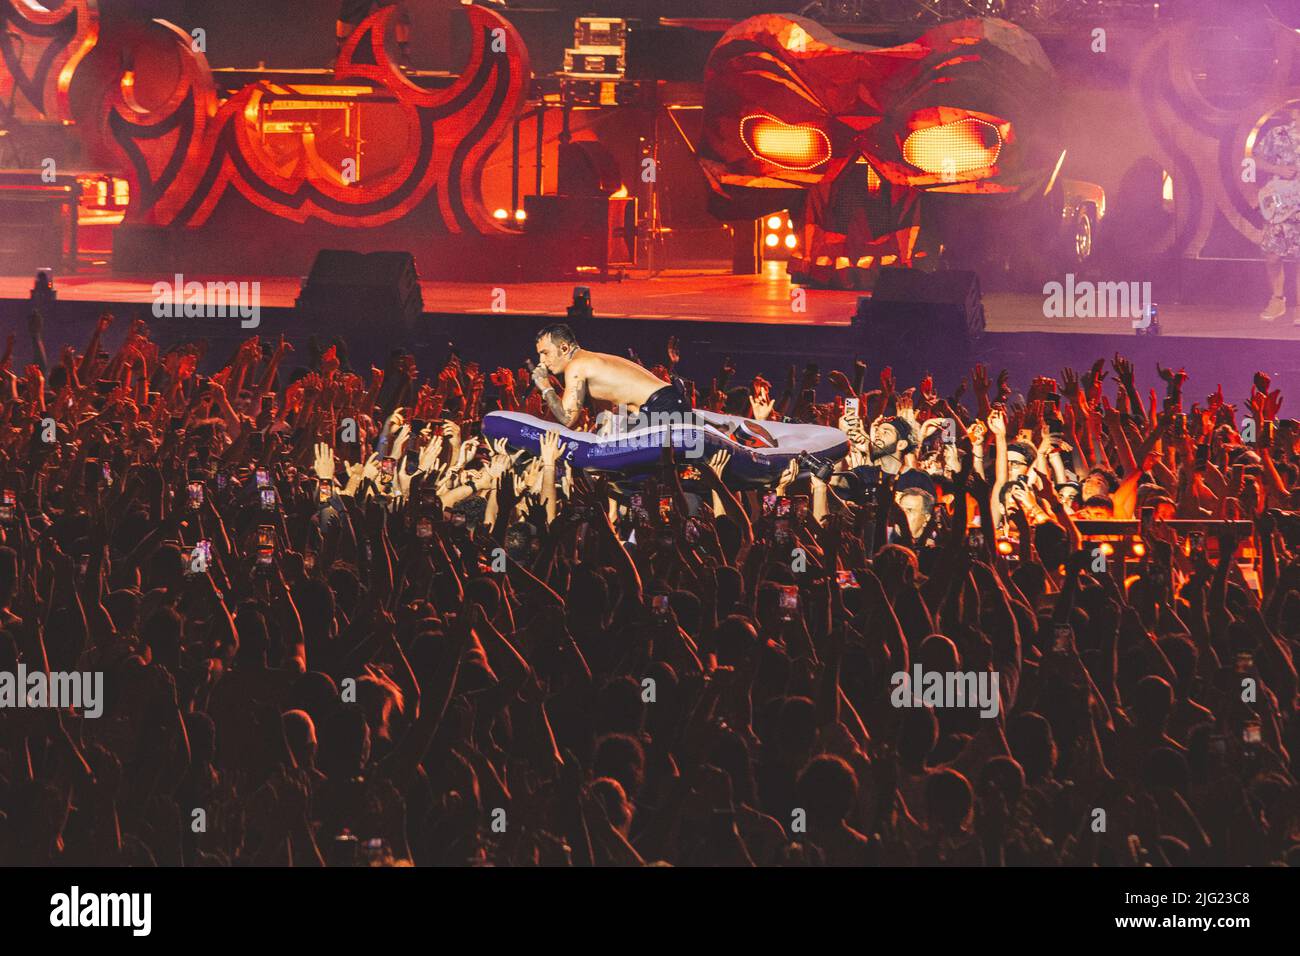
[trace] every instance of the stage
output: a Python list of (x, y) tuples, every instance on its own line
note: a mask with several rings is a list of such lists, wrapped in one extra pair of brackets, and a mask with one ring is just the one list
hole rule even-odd
[[(870, 318), (855, 326), (851, 320), (863, 293), (793, 287), (779, 263), (768, 263), (763, 275), (738, 276), (717, 272), (632, 273), (621, 281), (579, 280), (502, 285), (421, 281), (426, 312), (414, 329), (395, 323), (380, 329), (364, 322), (323, 324), (294, 311), (300, 282), (277, 276), (185, 276), (186, 281), (261, 283), (258, 327), (242, 328), (240, 318), (154, 318), (154, 282), (174, 284), (174, 275), (69, 275), (56, 278), (59, 303), (45, 330), (50, 352), (67, 341), (83, 344), (98, 314), (106, 308), (119, 317), (107, 345), (113, 348), (133, 316), (147, 319), (155, 339), (165, 344), (201, 338), (210, 342), (209, 362), (224, 363), (229, 350), (247, 335), (285, 336), (300, 349), (310, 337), (346, 339), (353, 365), (381, 364), (392, 348), (407, 348), (426, 368), (442, 362), (452, 344), (483, 364), (516, 366), (532, 353), (532, 333), (544, 323), (565, 319), (575, 284), (591, 288), (594, 318), (572, 322), (589, 347), (621, 353), (631, 349), (649, 365), (663, 361), (664, 342), (673, 334), (682, 342), (684, 373), (705, 385), (725, 357), (732, 357), (741, 378), (758, 372), (773, 380), (791, 363), (817, 362), (824, 369), (849, 369), (857, 356), (866, 360), (873, 378), (888, 363), (903, 377), (934, 371), (943, 390), (954, 388), (969, 358), (1009, 372), (1021, 388), (1035, 375), (1058, 372), (1065, 365), (1081, 368), (1119, 352), (1137, 361), (1141, 387), (1156, 385), (1155, 362), (1192, 371), (1189, 395), (1209, 394), (1222, 382), (1230, 400), (1241, 400), (1256, 369), (1272, 373), (1279, 386), (1300, 388), (1300, 330), (1287, 317), (1273, 323), (1260, 322), (1254, 300), (1235, 307), (1204, 303), (1159, 302), (1160, 335), (1136, 335), (1129, 319), (1046, 318), (1042, 294), (995, 292), (984, 294), (986, 332), (969, 354), (918, 327), (913, 330), (924, 359), (872, 354)], [(0, 276), (0, 311), (11, 330), (25, 329), (31, 276)], [(25, 335), (18, 334), (14, 366), (20, 369), (30, 354)], [(801, 292), (805, 311), (795, 311)]]
[[(763, 274), (750, 276), (695, 270), (675, 270), (652, 276), (640, 270), (620, 280), (599, 281), (596, 276), (571, 280), (500, 285), (421, 280), (426, 312), (433, 314), (531, 319), (564, 316), (575, 286), (584, 285), (592, 290), (593, 310), (597, 318), (655, 321), (834, 327), (849, 326), (862, 292), (800, 288), (791, 284), (779, 262), (768, 262)], [(1161, 337), (1231, 339), (1300, 342), (1300, 327), (1292, 326), (1290, 316), (1268, 324), (1257, 318), (1262, 303), (1248, 302), (1236, 307), (1207, 303), (1160, 302), (1158, 315)], [(1136, 337), (1129, 319), (1063, 318), (1045, 316), (1045, 295), (1029, 293), (994, 292), (983, 294), (986, 330), (989, 334), (1030, 333), (1069, 335)], [(152, 309), (154, 283), (174, 284), (174, 274), (123, 276), (85, 274), (61, 276), (56, 281), (61, 302), (106, 304), (129, 312)], [(282, 276), (186, 275), (185, 282), (260, 282), (260, 305), (265, 310), (293, 309), (302, 281)], [(0, 299), (10, 304), (28, 299), (32, 276), (1, 276)], [(504, 290), (504, 308), (492, 308), (497, 289)]]

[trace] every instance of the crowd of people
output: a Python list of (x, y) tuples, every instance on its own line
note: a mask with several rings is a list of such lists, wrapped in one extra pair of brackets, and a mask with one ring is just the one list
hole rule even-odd
[[(1183, 370), (1155, 369), (1164, 393), (1139, 391), (1137, 370), (1122, 357), (1019, 385), (978, 367), (945, 398), (929, 378), (905, 388), (888, 368), (775, 370), (742, 383), (729, 360), (706, 386), (681, 380), (678, 342), (643, 367), (697, 409), (839, 427), (849, 451), (821, 469), (793, 463), (770, 489), (730, 483), (725, 452), (692, 463), (668, 454), (645, 476), (582, 473), (567, 465), (565, 429), (549, 427), (536, 454), (482, 437), (482, 416), (499, 408), (556, 420), (545, 368), (489, 368), (455, 353), (431, 376), (399, 349), (383, 369), (352, 370), (344, 342), (245, 341), (227, 361), (195, 343), (160, 349), (146, 324), (101, 319), (91, 340), (47, 358), (40, 315), (30, 319), (32, 364), (16, 372), (13, 336), (1, 361), (0, 673), (103, 674), (102, 714), (85, 707), (0, 706), (0, 865), (629, 865), (1271, 865), (1300, 863), (1300, 724), (1295, 657), (1300, 647), (1300, 521), (1290, 512), (1300, 485), (1300, 425), (1278, 417), (1282, 397), (1260, 374), (1233, 406), (1222, 392), (1191, 402)], [(919, 693), (924, 674), (992, 679), (993, 703)], [(603, 428), (599, 406), (562, 407), (573, 430)], [(575, 337), (556, 326), (539, 336), (540, 347)]]

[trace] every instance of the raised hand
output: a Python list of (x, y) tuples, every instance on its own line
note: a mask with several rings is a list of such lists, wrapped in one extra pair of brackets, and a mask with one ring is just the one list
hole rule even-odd
[(1061, 370), (1062, 393), (1069, 398), (1073, 399), (1079, 395), (1079, 378), (1077, 373), (1072, 367), (1066, 367)]
[(725, 450), (720, 450), (711, 456), (708, 462), (709, 468), (720, 480), (727, 465), (731, 459), (731, 454)]
[(896, 404), (896, 413), (899, 417), (911, 420), (916, 419), (913, 408), (912, 389), (896, 396), (895, 400)]
[(1181, 369), (1176, 372), (1171, 369), (1164, 368), (1157, 362), (1157, 370), (1159, 377), (1171, 386), (1176, 387), (1181, 386), (1187, 377), (1186, 371)]
[(920, 397), (921, 403), (925, 408), (932, 408), (939, 401), (939, 397), (934, 390), (934, 386), (933, 377), (927, 374), (921, 381), (918, 388), (917, 393)]
[(788, 463), (777, 484), (776, 491), (777, 495), (784, 495), (787, 488), (798, 476), (799, 468), (797, 460), (792, 458)]
[(852, 443), (863, 445), (869, 440), (859, 416), (851, 413), (846, 413), (839, 419), (838, 428), (847, 435)]
[(423, 473), (430, 474), (437, 469), (444, 443), (441, 436), (435, 435), (431, 439), (420, 452), (418, 463), (419, 470)]
[(314, 471), (318, 479), (325, 481), (331, 481), (335, 478), (336, 468), (333, 450), (327, 442), (317, 442), (314, 449)]
[(402, 422), (393, 439), (391, 449), (391, 457), (398, 459), (402, 459), (405, 447), (411, 435), (411, 429), (409, 424)]
[(852, 384), (844, 373), (839, 370), (833, 370), (828, 373), (827, 379), (829, 383), (837, 392), (851, 397), (854, 394)]
[(1112, 361), (1112, 366), (1120, 383), (1126, 387), (1132, 387), (1134, 382), (1134, 368), (1133, 363), (1116, 352)]
[(471, 460), (477, 452), (480, 444), (479, 439), (472, 437), (462, 443), (459, 448), (456, 468), (459, 469), (465, 467), (466, 463)]
[(1009, 383), (1009, 374), (1008, 370), (1004, 369), (999, 372), (997, 380), (997, 401), (1004, 401), (1011, 393), (1011, 387)]
[(1099, 387), (1109, 374), (1105, 369), (1105, 358), (1099, 358), (1094, 363), (1090, 370), (1088, 379), (1090, 388), (1095, 388)]
[(549, 430), (542, 435), (540, 443), (540, 457), (544, 467), (555, 467), (561, 455), (565, 450), (567, 446), (561, 439), (560, 432), (553, 430)]
[[(1282, 404), (1282, 398), (1280, 389), (1270, 393), (1266, 390), (1269, 383), (1268, 378), (1257, 372), (1256, 384), (1252, 386), (1252, 391), (1249, 402), (1249, 406), (1258, 423), (1274, 420)], [(1258, 388), (1258, 382), (1262, 377), (1264, 389)]]
[(539, 362), (533, 369), (531, 375), (533, 384), (539, 392), (545, 392), (546, 390), (554, 387), (552, 382), (550, 373), (545, 364)]
[(760, 395), (751, 395), (749, 399), (751, 409), (752, 417), (757, 420), (762, 421), (768, 420), (774, 411), (775, 407), (775, 401), (765, 392)]

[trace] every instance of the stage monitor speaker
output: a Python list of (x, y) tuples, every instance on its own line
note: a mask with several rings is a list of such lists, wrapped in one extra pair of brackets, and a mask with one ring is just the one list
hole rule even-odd
[(984, 314), (979, 278), (975, 272), (958, 270), (929, 272), (906, 268), (887, 268), (880, 272), (865, 316), (854, 324), (866, 333), (866, 344), (885, 352), (880, 359), (886, 364), (894, 363), (910, 370), (938, 372), (941, 367), (948, 371), (958, 370), (974, 355), (984, 331)]
[(297, 300), (297, 307), (311, 316), (325, 318), (353, 318), (368, 322), (386, 323), (398, 320), (407, 326), (414, 325), (423, 311), (423, 299), (414, 257), (410, 252), (379, 252), (363, 253), (346, 250), (321, 249)]
[(870, 323), (875, 328), (895, 328), (908, 334), (942, 335), (946, 340), (963, 343), (968, 349), (977, 344), (984, 331), (984, 316), (979, 278), (974, 272), (960, 270), (928, 272), (907, 268), (886, 268), (880, 272), (871, 298)]

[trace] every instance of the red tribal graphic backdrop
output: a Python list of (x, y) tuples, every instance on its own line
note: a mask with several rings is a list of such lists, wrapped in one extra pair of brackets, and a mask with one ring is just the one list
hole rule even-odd
[(156, 20), (151, 29), (166, 32), (181, 62), (179, 76), (165, 102), (145, 106), (136, 92), (144, 78), (128, 70), (110, 97), (105, 133), (127, 170), (132, 197), (127, 224), (196, 227), (205, 223), (231, 187), (262, 211), (298, 223), (316, 220), (343, 227), (369, 228), (387, 224), (408, 214), (432, 193), (436, 195), (437, 222), (426, 224), (436, 233), (493, 233), (501, 230), (483, 206), (479, 184), (484, 163), (523, 105), (530, 68), (524, 41), (507, 21), (483, 7), (469, 6), (473, 43), (470, 60), (456, 81), (445, 90), (428, 91), (411, 82), (390, 62), (383, 40), (397, 8), (386, 6), (357, 28), (340, 55), (332, 86), (324, 89), (344, 109), (352, 100), (360, 106), (400, 110), (406, 140), (395, 165), (374, 176), (357, 177), (357, 169), (323, 155), (317, 129), (308, 129), (291, 139), (289, 148), (271, 148), (264, 119), (276, 106), (302, 103), (303, 89), (264, 80), (245, 86), (220, 104), (209, 67), (183, 30)]
[(0, 99), (5, 113), (20, 121), (70, 120), (68, 94), (73, 74), (88, 52), (95, 46), (99, 32), (99, 17), (95, 0), (68, 0), (56, 9), (50, 10), (33, 0), (0, 0), (0, 30), (5, 31), (7, 42), (0, 43)]

